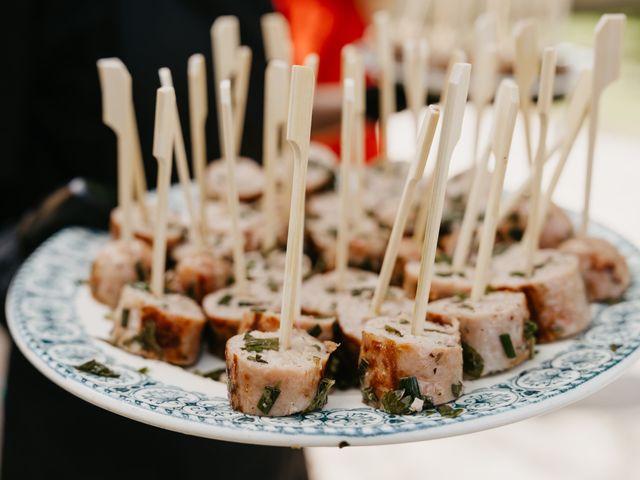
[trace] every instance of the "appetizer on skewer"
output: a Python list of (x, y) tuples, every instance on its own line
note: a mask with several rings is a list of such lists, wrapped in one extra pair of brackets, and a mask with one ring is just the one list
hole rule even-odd
[(135, 286), (126, 286), (115, 311), (113, 328), (111, 338), (114, 344), (127, 351), (149, 358), (158, 359), (179, 365), (189, 365), (195, 362), (200, 352), (203, 330), (207, 322), (197, 303), (188, 297), (178, 294), (165, 294), (164, 275), (167, 248), (166, 239), (168, 200), (168, 193), (171, 175), (172, 153), (177, 132), (175, 121), (175, 94), (172, 87), (161, 87), (157, 92), (156, 121), (154, 133), (154, 155), (158, 161), (158, 216), (155, 220), (155, 231), (153, 247), (153, 258), (150, 287), (144, 283), (142, 288)]

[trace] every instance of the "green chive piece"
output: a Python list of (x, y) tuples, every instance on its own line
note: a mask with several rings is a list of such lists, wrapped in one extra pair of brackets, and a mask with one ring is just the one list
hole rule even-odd
[(244, 335), (245, 346), (242, 349), (246, 351), (260, 353), (266, 350), (279, 350), (279, 337), (263, 338), (257, 338), (253, 336), (248, 332)]
[(421, 398), (422, 396), (419, 388), (419, 384), (415, 376), (406, 377), (400, 378), (399, 383), (399, 389), (403, 389), (407, 395), (409, 395), (414, 398)]
[(454, 408), (447, 404), (436, 407), (438, 412), (442, 417), (449, 418), (454, 418), (458, 416), (464, 412), (464, 408)]
[(378, 401), (378, 399), (372, 387), (367, 387), (363, 389), (362, 390), (362, 398), (364, 403), (372, 405), (376, 405)]
[(499, 336), (505, 355), (509, 358), (516, 358), (516, 353), (512, 343), (510, 335), (506, 333)]
[(248, 360), (253, 361), (259, 363), (267, 364), (268, 363), (267, 361), (263, 359), (262, 355), (261, 355), (257, 353), (253, 356), (251, 356), (247, 357)]
[(125, 329), (128, 325), (129, 320), (130, 310), (126, 308), (125, 307), (122, 311), (121, 322), (121, 326)]
[(162, 347), (158, 343), (156, 337), (156, 325), (154, 320), (146, 320), (143, 325), (143, 329), (136, 335), (125, 342), (125, 346), (129, 345), (134, 342), (139, 343), (144, 350), (153, 352), (159, 355), (162, 351)]
[(110, 368), (94, 359), (92, 359), (80, 365), (73, 367), (82, 372), (90, 373), (97, 376), (109, 378), (118, 378), (120, 375), (112, 370)]
[(463, 389), (463, 385), (462, 382), (457, 382), (459, 383), (453, 384), (451, 386), (451, 391), (455, 398), (458, 398), (461, 394)]
[(464, 342), (462, 342), (463, 358), (463, 370), (470, 378), (475, 379), (479, 378), (482, 374), (484, 367), (484, 361), (481, 355), (472, 347)]
[(232, 301), (233, 297), (231, 294), (227, 294), (225, 295), (219, 299), (218, 304), (219, 305), (223, 305), (227, 306), (230, 305), (231, 301)]
[(611, 351), (615, 353), (622, 345), (618, 344), (612, 343), (609, 347)]
[(526, 273), (522, 271), (512, 271), (511, 273), (510, 271), (510, 276), (525, 277), (526, 277)]
[(322, 409), (326, 405), (329, 392), (331, 388), (335, 383), (335, 380), (328, 378), (324, 378), (319, 382), (315, 397), (309, 405), (303, 412), (309, 412)]
[(199, 376), (211, 379), (216, 381), (220, 381), (222, 375), (226, 373), (226, 368), (219, 368), (221, 369), (217, 369), (206, 372), (202, 372), (196, 371), (194, 373)]
[(358, 369), (357, 374), (358, 372), (358, 377), (361, 383), (363, 382), (364, 378), (369, 366), (369, 362), (364, 358), (361, 358), (359, 363), (358, 365)]
[(277, 386), (265, 386), (261, 397), (258, 402), (257, 407), (264, 414), (267, 416), (281, 392), (278, 384)]
[(403, 335), (400, 331), (393, 327), (389, 325), (385, 325), (384, 328), (387, 332), (394, 334), (400, 337), (403, 337)]
[(525, 340), (534, 339), (538, 330), (538, 327), (536, 323), (532, 321), (526, 321), (524, 325), (523, 333), (524, 337)]
[(147, 374), (149, 372), (149, 368), (147, 367), (143, 367), (139, 369), (138, 368), (138, 373), (145, 374)]
[(410, 407), (413, 401), (413, 397), (410, 395), (405, 395), (404, 389), (400, 389), (398, 390), (391, 390), (386, 392), (381, 399), (381, 408), (388, 413), (392, 414), (401, 415), (412, 413)]

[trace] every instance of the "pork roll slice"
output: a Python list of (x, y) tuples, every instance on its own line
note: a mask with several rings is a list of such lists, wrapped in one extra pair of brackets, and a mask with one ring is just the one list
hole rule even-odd
[[(265, 181), (263, 171), (259, 164), (252, 159), (244, 157), (239, 157), (236, 162), (236, 178), (239, 200), (243, 202), (251, 202), (260, 198), (263, 192)], [(227, 190), (226, 184), (227, 172), (227, 166), (224, 159), (218, 159), (210, 163), (207, 167), (205, 181), (207, 197), (214, 199), (225, 199)]]
[(127, 351), (148, 358), (162, 360), (177, 365), (192, 365), (197, 359), (200, 352), (203, 331), (206, 320), (198, 304), (181, 294), (167, 294), (158, 298), (142, 287), (126, 286), (123, 290), (114, 318), (114, 327), (112, 333), (112, 340), (114, 344)]
[[(547, 216), (540, 232), (540, 236), (539, 247), (545, 249), (557, 248), (561, 243), (569, 238), (573, 235), (573, 226), (571, 221), (563, 209), (552, 203), (549, 208)], [(500, 243), (512, 244), (521, 240), (527, 225), (529, 213), (529, 203), (528, 199), (522, 199), (498, 226), (497, 233), (497, 241)]]
[(499, 290), (521, 291), (526, 295), (532, 319), (538, 325), (538, 341), (548, 342), (572, 336), (586, 329), (591, 321), (590, 309), (583, 280), (580, 274), (578, 259), (573, 255), (553, 250), (540, 250), (536, 253), (533, 274), (530, 279), (525, 276), (525, 258), (519, 246), (514, 246), (505, 253), (494, 258), (493, 266), (494, 272), (491, 285)]
[(200, 303), (207, 294), (214, 292), (227, 286), (232, 280), (232, 269), (231, 262), (223, 257), (219, 257), (206, 250), (201, 250), (193, 254), (186, 256), (179, 261), (176, 266), (174, 280), (172, 285), (175, 290), (191, 298)]
[(233, 286), (219, 290), (204, 297), (202, 307), (207, 319), (211, 330), (214, 335), (210, 346), (213, 352), (221, 355), (224, 351), (224, 347), (229, 338), (237, 334), (245, 313), (251, 310), (273, 310), (278, 308), (279, 296), (257, 284), (249, 284), (250, 291), (245, 295), (238, 294)]
[[(436, 300), (444, 298), (468, 294), (471, 290), (473, 281), (474, 271), (473, 267), (466, 267), (463, 272), (452, 272), (450, 263), (440, 262), (435, 264), (436, 271), (431, 283), (429, 295), (430, 300)], [(413, 261), (406, 264), (404, 274), (403, 287), (408, 298), (415, 298), (420, 268), (420, 261)]]
[(588, 296), (591, 301), (600, 301), (615, 300), (621, 298), (631, 282), (631, 277), (628, 265), (624, 257), (613, 244), (603, 239), (591, 237), (578, 237), (567, 240), (559, 246), (559, 250), (577, 256), (581, 273), (585, 282)]
[[(154, 229), (153, 219), (156, 218), (155, 209), (155, 205), (151, 204), (147, 206), (149, 221), (145, 222), (139, 205), (135, 205), (132, 209), (132, 217), (133, 233), (135, 237), (150, 245), (153, 243)], [(186, 228), (179, 215), (169, 211), (167, 222), (167, 247), (169, 251), (184, 240), (186, 232)], [(111, 211), (110, 218), (110, 233), (115, 238), (119, 238), (120, 234), (120, 228), (122, 221), (122, 212), (118, 206)]]
[(423, 408), (423, 403), (438, 405), (454, 400), (462, 393), (463, 359), (458, 322), (454, 319), (447, 325), (430, 322), (424, 322), (424, 331), (421, 335), (413, 336), (410, 331), (410, 315), (405, 314), (395, 317), (377, 317), (366, 323), (363, 332), (359, 368), (364, 403), (393, 413), (404, 414)]
[(232, 337), (227, 343), (225, 352), (228, 380), (228, 394), (232, 409), (248, 414), (262, 416), (284, 416), (321, 409), (325, 405), (328, 392), (334, 381), (324, 378), (328, 359), (335, 346), (334, 342), (322, 342), (302, 330), (293, 330), (290, 349), (279, 349), (278, 333), (270, 332), (252, 331)]
[(343, 291), (339, 291), (337, 285), (337, 279), (338, 273), (333, 271), (322, 274), (314, 275), (304, 282), (302, 286), (301, 297), (301, 304), (303, 313), (316, 316), (332, 316), (336, 315), (339, 297), (344, 296), (355, 297), (367, 291), (374, 292), (377, 281), (377, 275), (366, 271), (355, 269), (348, 269), (345, 283), (348, 287)]
[(150, 247), (142, 241), (135, 239), (128, 246), (124, 241), (117, 240), (107, 242), (97, 255), (93, 262), (89, 280), (89, 285), (92, 295), (97, 301), (106, 305), (113, 309), (117, 306), (123, 288), (129, 283), (146, 281), (150, 274), (150, 270), (152, 253)]
[[(257, 282), (264, 282), (273, 292), (277, 292), (281, 289), (284, 277), (286, 254), (280, 250), (273, 250), (268, 253), (264, 253), (259, 251), (254, 251), (246, 253), (246, 259), (247, 279)], [(311, 261), (307, 256), (303, 256), (302, 271), (303, 280), (311, 274)]]
[[(302, 315), (294, 321), (294, 328), (305, 331), (314, 337), (322, 341), (334, 341), (334, 325), (337, 320), (335, 316), (319, 317), (308, 315)], [(245, 312), (239, 328), (239, 333), (244, 333), (248, 331), (257, 330), (265, 332), (273, 332), (278, 331), (280, 324), (280, 317), (279, 313), (272, 311), (264, 311), (260, 309), (253, 309)]]
[(464, 372), (472, 379), (507, 370), (520, 364), (532, 356), (535, 342), (535, 325), (531, 322), (525, 294), (518, 292), (494, 292), (482, 296), (479, 301), (472, 301), (468, 298), (460, 297), (446, 298), (430, 303), (428, 307), (428, 319), (440, 324), (450, 323), (453, 318), (459, 322), (464, 356)]
[[(211, 237), (215, 240), (220, 237), (225, 238), (224, 244), (231, 245), (231, 240), (232, 223), (227, 202), (225, 201), (210, 201), (206, 203), (205, 211), (207, 226), (207, 236)], [(258, 210), (252, 205), (244, 203), (240, 203), (239, 208), (239, 227), (243, 235), (245, 243), (244, 245), (245, 251), (252, 251), (259, 248), (261, 239), (261, 229), (264, 222), (262, 212)]]

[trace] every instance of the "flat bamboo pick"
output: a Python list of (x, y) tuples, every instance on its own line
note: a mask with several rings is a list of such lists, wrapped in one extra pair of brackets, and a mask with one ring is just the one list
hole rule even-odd
[(204, 235), (208, 230), (206, 211), (206, 202), (205, 171), (207, 162), (206, 145), (206, 121), (208, 113), (207, 84), (204, 54), (193, 54), (188, 61), (188, 83), (190, 128), (192, 159), (192, 166), (199, 193), (198, 215), (200, 232)]
[(353, 159), (355, 164), (356, 178), (353, 203), (354, 223), (355, 230), (359, 230), (365, 216), (363, 199), (364, 193), (365, 157), (366, 156), (365, 147), (366, 107), (366, 92), (364, 59), (360, 53), (356, 51), (353, 58), (353, 68), (352, 77), (354, 81), (355, 105), (355, 111), (353, 153)]
[(496, 19), (497, 37), (498, 42), (504, 42), (508, 36), (509, 21), (511, 2), (511, 0), (488, 0), (487, 5), (487, 12), (494, 14)]
[[(191, 188), (191, 182), (186, 151), (177, 104), (174, 102), (175, 108), (173, 113), (175, 130), (174, 141), (174, 146), (176, 162), (179, 180), (185, 201), (190, 221), (189, 226), (189, 233), (196, 246), (202, 248), (204, 245), (202, 233), (198, 225), (199, 224), (193, 200)], [(173, 83), (171, 71), (167, 67), (159, 69), (159, 75), (162, 87), (173, 87)]]
[(372, 300), (370, 310), (372, 315), (379, 315), (381, 307), (388, 290), (392, 273), (396, 263), (399, 248), (406, 226), (407, 221), (414, 199), (417, 186), (423, 175), (440, 115), (440, 109), (436, 106), (429, 106), (425, 119), (421, 125), (416, 156), (406, 179), (400, 202), (393, 226)]
[[(564, 120), (567, 126), (565, 136), (562, 143), (560, 157), (557, 162), (554, 169), (553, 174), (543, 198), (540, 213), (539, 222), (544, 222), (554, 193), (576, 139), (586, 118), (589, 110), (592, 82), (592, 71), (589, 69), (582, 72), (575, 87), (570, 104), (568, 108), (568, 114)], [(541, 231), (543, 223), (541, 223), (540, 229)]]
[(465, 52), (461, 48), (456, 48), (451, 54), (445, 75), (444, 81), (439, 102), (440, 105), (445, 105), (448, 91), (449, 80), (451, 76), (453, 69), (454, 65), (458, 63), (463, 63), (467, 61), (467, 56)]
[(221, 100), (223, 132), (223, 147), (224, 157), (227, 167), (227, 199), (232, 232), (233, 244), (233, 255), (234, 283), (236, 291), (242, 295), (248, 293), (248, 286), (246, 274), (246, 265), (244, 251), (244, 236), (240, 229), (239, 220), (239, 201), (237, 189), (237, 182), (235, 169), (236, 157), (234, 149), (233, 114), (231, 95), (231, 87), (230, 80), (224, 80), (220, 83), (219, 90), (220, 100)]
[(391, 41), (391, 21), (388, 12), (384, 11), (378, 11), (373, 16), (376, 40), (376, 51), (379, 69), (379, 106), (380, 112), (379, 135), (379, 147), (380, 157), (384, 162), (388, 161), (388, 146), (387, 129), (389, 117), (396, 110), (395, 89), (395, 78), (393, 70), (394, 65), (392, 44)]
[(539, 141), (535, 159), (532, 166), (534, 174), (531, 186), (531, 195), (528, 224), (524, 235), (525, 255), (526, 262), (525, 267), (525, 272), (528, 277), (533, 274), (535, 254), (538, 248), (539, 236), (539, 222), (538, 222), (540, 207), (542, 171), (546, 152), (546, 142), (551, 104), (553, 99), (553, 87), (555, 75), (557, 56), (555, 48), (549, 47), (544, 50), (542, 61), (537, 107), (540, 123)]
[(418, 120), (421, 106), (418, 102), (418, 94), (417, 90), (418, 86), (420, 70), (418, 51), (417, 39), (411, 38), (404, 41), (402, 45), (403, 75), (403, 86), (408, 110), (412, 113), (414, 120), (416, 131), (418, 130)]
[(157, 297), (161, 297), (164, 293), (164, 279), (166, 256), (166, 245), (168, 202), (168, 196), (171, 178), (172, 157), (175, 133), (175, 93), (173, 87), (162, 87), (157, 90), (154, 132), (153, 154), (158, 163), (157, 188), (157, 207), (154, 225), (154, 232), (151, 277), (151, 292)]
[(620, 74), (624, 30), (627, 17), (623, 14), (605, 14), (600, 19), (595, 29), (594, 61), (593, 66), (593, 80), (591, 96), (588, 146), (585, 191), (580, 232), (584, 236), (588, 232), (593, 165), (598, 126), (600, 97), (607, 86), (617, 80)]
[[(481, 187), (486, 178), (487, 174), (488, 161), (492, 151), (492, 146), (490, 143), (478, 160), (474, 168), (474, 173), (471, 188), (468, 197), (467, 204), (460, 229), (453, 256), (452, 263), (452, 271), (461, 273), (466, 266), (474, 232), (476, 228), (479, 210)], [(492, 129), (493, 133), (500, 126), (497, 121), (504, 121), (500, 108), (505, 109), (504, 105), (512, 90), (513, 83), (502, 80), (496, 94), (494, 123)]]
[(279, 12), (263, 14), (260, 21), (263, 40), (267, 62), (274, 60), (280, 60), (285, 62), (290, 65), (293, 61), (293, 51), (289, 24), (286, 18)]
[(518, 112), (519, 94), (517, 85), (508, 78), (501, 83), (496, 102), (496, 119), (494, 125), (492, 148), (495, 158), (495, 165), (492, 177), (489, 197), (483, 222), (479, 249), (471, 295), (471, 300), (474, 302), (479, 300), (485, 292), (488, 281), (489, 271), (494, 244), (501, 196), (510, 148)]
[(300, 314), (300, 302), (302, 251), (304, 223), (304, 209), (306, 185), (306, 174), (308, 159), (315, 80), (312, 69), (302, 66), (292, 66), (289, 102), (289, 116), (287, 124), (287, 140), (293, 149), (294, 171), (287, 246), (279, 336), (280, 340), (280, 348), (289, 349), (291, 344), (291, 334), (295, 318)]
[(339, 219), (337, 237), (336, 259), (337, 287), (341, 290), (345, 288), (347, 280), (348, 256), (350, 237), (350, 180), (352, 149), (352, 141), (354, 118), (354, 108), (355, 98), (353, 78), (344, 78), (343, 83), (342, 116), (341, 123), (341, 157), (339, 187)]
[(233, 90), (234, 106), (233, 104), (235, 114), (234, 118), (235, 146), (237, 155), (239, 155), (243, 136), (246, 108), (251, 67), (252, 57), (252, 52), (250, 48), (246, 46), (241, 46), (238, 50), (237, 66)]
[(474, 44), (473, 73), (471, 77), (470, 96), (475, 109), (475, 132), (472, 153), (472, 165), (475, 165), (478, 158), (478, 150), (483, 118), (486, 109), (493, 97), (497, 80), (496, 19), (494, 14), (486, 13), (477, 18), (474, 27)]
[(312, 70), (314, 74), (314, 79), (317, 81), (318, 72), (319, 68), (319, 55), (316, 53), (310, 53), (305, 57), (304, 61), (304, 65), (312, 69)]
[(287, 63), (281, 60), (273, 60), (268, 63), (265, 75), (265, 98), (263, 134), (263, 166), (265, 174), (265, 188), (262, 206), (265, 222), (263, 231), (262, 246), (263, 251), (269, 251), (276, 246), (277, 237), (278, 215), (276, 167), (281, 159), (280, 157), (279, 144), (286, 127), (288, 111), (288, 106), (284, 99), (288, 98), (289, 78), (289, 68)]
[(471, 65), (462, 63), (454, 66), (448, 86), (448, 95), (443, 114), (443, 121), (432, 185), (431, 201), (422, 250), (422, 254), (414, 309), (411, 326), (411, 334), (416, 335), (421, 334), (426, 316), (429, 294), (433, 272), (439, 230), (442, 218), (446, 185), (451, 157), (460, 136), (469, 85)]
[(133, 100), (133, 95), (128, 99), (130, 120), (131, 122), (133, 166), (133, 179), (134, 197), (137, 202), (137, 206), (141, 212), (142, 220), (145, 224), (149, 224), (150, 220), (147, 203), (147, 188), (146, 177), (143, 158)]
[(538, 72), (538, 42), (537, 23), (533, 20), (524, 20), (517, 23), (514, 29), (515, 50), (514, 67), (514, 73), (515, 79), (518, 85), (520, 96), (520, 105), (523, 121), (528, 161), (531, 166), (533, 159), (530, 122), (531, 114), (531, 89)]
[(97, 65), (102, 93), (103, 122), (113, 130), (117, 137), (118, 193), (118, 203), (122, 213), (121, 231), (120, 236), (129, 245), (133, 237), (132, 203), (132, 155), (134, 151), (132, 143), (133, 136), (131, 119), (131, 76), (122, 62), (116, 58), (99, 59)]

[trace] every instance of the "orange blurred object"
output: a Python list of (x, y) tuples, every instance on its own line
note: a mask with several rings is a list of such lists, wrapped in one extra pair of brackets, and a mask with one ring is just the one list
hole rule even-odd
[(289, 20), (294, 48), (294, 62), (301, 65), (306, 55), (310, 53), (318, 53), (321, 59), (319, 67), (318, 83), (335, 83), (340, 81), (340, 53), (343, 46), (361, 38), (364, 32), (365, 24), (357, 8), (354, 0), (273, 0), (274, 8), (282, 13)]

